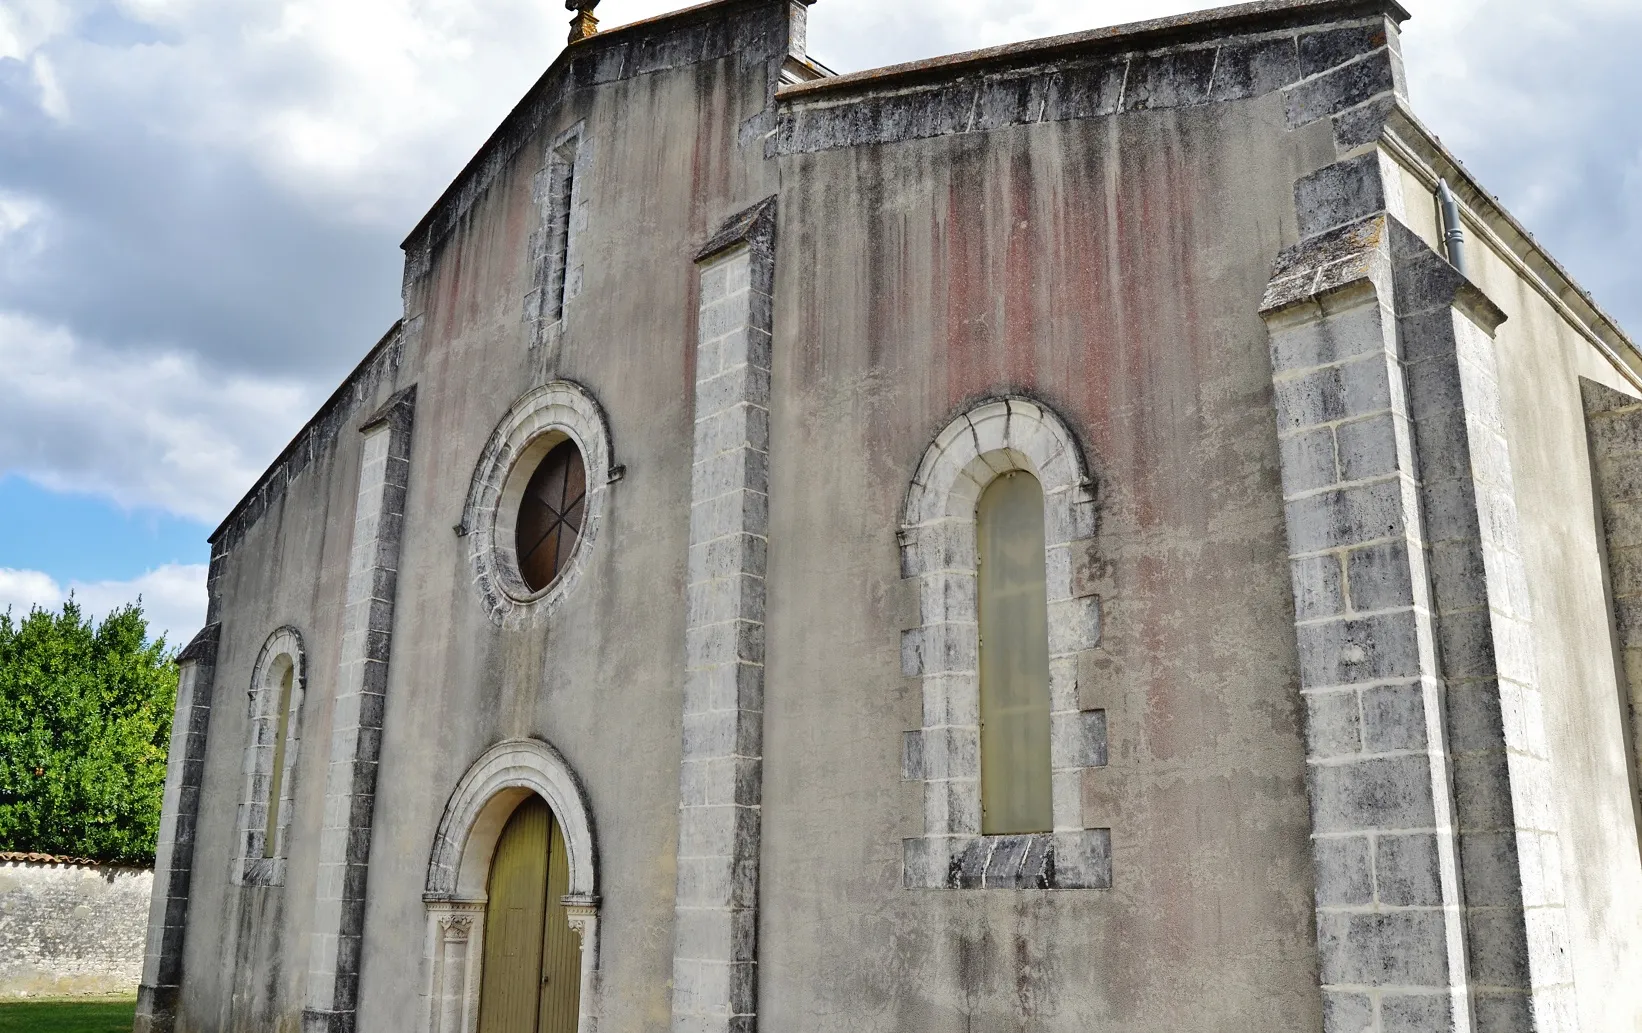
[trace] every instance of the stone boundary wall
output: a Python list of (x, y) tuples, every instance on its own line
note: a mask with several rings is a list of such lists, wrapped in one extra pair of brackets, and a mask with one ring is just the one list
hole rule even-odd
[(153, 875), (149, 870), (34, 854), (0, 854), (0, 998), (113, 994), (134, 994), (140, 979)]

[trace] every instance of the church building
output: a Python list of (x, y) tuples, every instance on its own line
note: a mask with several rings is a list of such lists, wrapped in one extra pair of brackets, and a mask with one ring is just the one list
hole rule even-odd
[(405, 240), (404, 312), (211, 536), (208, 624), (183, 652), (137, 1033), (1614, 1033), (1642, 1028), (1642, 897), (1636, 704), (1642, 697), (1642, 352), (1420, 121), (1406, 91), (1397, 0), (1270, 0), (841, 75), (807, 53), (810, 0), (721, 0), (600, 32), (589, 0), (573, 0), (572, 41)]

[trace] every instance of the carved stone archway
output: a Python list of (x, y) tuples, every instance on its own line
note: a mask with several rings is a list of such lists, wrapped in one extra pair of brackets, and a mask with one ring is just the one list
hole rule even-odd
[[(1079, 790), (1085, 769), (1106, 766), (1108, 752), (1106, 711), (1081, 709), (1077, 686), (1078, 656), (1100, 646), (1101, 599), (1074, 580), (1074, 550), (1087, 558), (1097, 530), (1097, 491), (1083, 450), (1067, 423), (1044, 402), (1007, 396), (983, 402), (953, 418), (928, 448), (907, 493), (901, 540), (903, 577), (918, 580), (920, 624), (902, 633), (903, 674), (922, 680), (924, 725), (904, 747), (903, 777), (924, 783), (924, 834), (904, 840), (904, 879), (908, 888), (997, 888), (1108, 889), (1111, 884), (1111, 830), (1085, 827)], [(976, 503), (991, 481), (1013, 471), (1029, 472), (1043, 486), (1049, 631), (1054, 831), (1021, 836), (981, 834), (979, 637), (976, 564)]]
[(510, 815), (524, 798), (535, 794), (547, 802), (562, 830), (569, 864), (569, 891), (562, 901), (582, 944), (581, 986), (577, 1033), (593, 1033), (598, 951), (597, 857), (590, 810), (584, 790), (571, 768), (552, 746), (535, 738), (503, 741), (488, 749), (461, 779), (448, 802), (431, 851), (424, 898), (426, 908), (424, 1029), (429, 1033), (474, 1033), (477, 1027), (488, 873), (497, 842)]

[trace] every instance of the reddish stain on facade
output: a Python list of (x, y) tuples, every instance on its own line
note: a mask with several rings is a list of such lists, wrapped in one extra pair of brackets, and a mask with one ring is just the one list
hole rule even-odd
[(945, 217), (935, 239), (934, 270), (945, 291), (946, 371), (946, 405), (953, 408), (977, 394), (995, 388), (997, 377), (989, 359), (995, 291), (987, 259), (987, 235), (985, 221), (985, 179), (974, 166), (977, 159), (967, 157), (954, 166), (948, 189)]
[(1036, 182), (1030, 156), (1023, 144), (1011, 155), (1009, 175), (1002, 180), (1007, 194), (999, 206), (1008, 215), (1007, 248), (1003, 269), (994, 268), (995, 281), (1004, 284), (1003, 311), (1004, 379), (1012, 384), (1032, 384), (1037, 381), (1038, 309), (1041, 302), (1037, 289), (1042, 277), (1043, 246), (1038, 233)]
[[(700, 108), (691, 148), (690, 167), (691, 187), (689, 196), (698, 199), (717, 199), (731, 196), (731, 167), (728, 156), (734, 150), (726, 128), (736, 122), (728, 108), (727, 98), (730, 92), (719, 83), (717, 69), (703, 68), (698, 71), (697, 97)], [(697, 243), (704, 243), (719, 229), (718, 222), (731, 214), (710, 203), (698, 205), (691, 217)], [(687, 398), (694, 390), (698, 341), (695, 320), (689, 319), (687, 332), (683, 336), (683, 386)], [(694, 312), (699, 308), (699, 285), (697, 276), (689, 278), (687, 311)]]

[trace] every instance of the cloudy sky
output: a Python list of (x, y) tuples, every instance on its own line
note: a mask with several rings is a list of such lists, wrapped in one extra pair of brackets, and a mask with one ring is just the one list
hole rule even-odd
[[(202, 622), (205, 535), (398, 313), (399, 241), (562, 46), (568, 17), (559, 0), (0, 0), (0, 606), (54, 605), (71, 591), (95, 612), (141, 595), (157, 626), (180, 645)], [(1416, 15), (1404, 32), (1415, 108), (1622, 323), (1642, 329), (1642, 82), (1635, 53), (1642, 40), (1642, 2), (1628, 0), (1404, 0)], [(812, 12), (811, 51), (842, 71), (1206, 7), (1191, 0), (824, 0)], [(681, 7), (688, 0), (605, 0), (599, 12), (607, 27)]]

